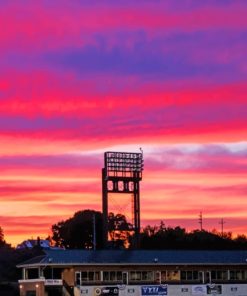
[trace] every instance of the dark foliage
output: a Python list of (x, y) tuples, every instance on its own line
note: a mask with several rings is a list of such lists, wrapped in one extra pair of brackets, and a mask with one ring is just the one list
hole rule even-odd
[(8, 245), (4, 239), (4, 233), (2, 228), (0, 225), (0, 248), (4, 247), (8, 247), (11, 245)]
[(102, 227), (103, 223), (102, 214), (99, 212), (91, 210), (83, 210), (75, 213), (73, 217), (68, 219), (64, 221), (61, 221), (56, 224), (52, 225), (52, 239), (57, 247), (63, 247), (69, 249), (91, 249), (95, 246), (93, 246), (94, 219), (95, 219), (96, 239), (96, 249), (102, 248), (103, 239), (102, 235), (103, 231)]
[[(93, 249), (94, 223), (95, 218), (96, 242), (96, 249), (103, 249), (103, 216), (101, 212), (97, 212), (93, 210), (88, 209), (75, 213), (73, 217), (68, 219), (64, 221), (60, 221), (52, 226), (52, 239), (57, 247), (63, 247), (67, 249)], [(112, 242), (109, 247), (116, 248), (122, 248), (128, 240), (130, 230), (132, 226), (127, 221), (124, 215), (118, 214), (109, 213), (109, 219), (108, 217), (109, 227), (109, 232)]]
[(131, 235), (133, 231), (133, 226), (132, 224), (127, 222), (127, 220), (125, 216), (121, 214), (115, 214), (111, 212), (108, 216), (108, 228), (109, 234), (111, 241), (110, 247), (112, 248), (116, 248), (116, 249), (128, 247), (130, 243)]
[(21, 277), (21, 271), (15, 266), (33, 257), (43, 254), (41, 248), (34, 248), (30, 250), (26, 249), (20, 250), (15, 249), (5, 242), (2, 228), (0, 226), (0, 295), (15, 295), (18, 287), (16, 286), (17, 282)]
[[(141, 234), (141, 238), (140, 249), (190, 249), (195, 250), (206, 249), (210, 250), (221, 249), (247, 249), (247, 237), (244, 235), (239, 235), (237, 238), (233, 239), (230, 233), (223, 233), (223, 235), (215, 230), (211, 232), (204, 230), (195, 230), (191, 232), (186, 232), (186, 230), (178, 226), (173, 228), (171, 227), (166, 227), (162, 221), (159, 226), (146, 226)], [(86, 210), (75, 213), (73, 217), (67, 220), (58, 222), (52, 226), (52, 230), (53, 234), (52, 238), (56, 245), (57, 246), (72, 249), (76, 248), (89, 249), (93, 248), (93, 217), (95, 214), (96, 227), (97, 249), (101, 249), (103, 245), (102, 213), (91, 210)], [(109, 234), (111, 239), (110, 248), (118, 248), (131, 247), (133, 242), (133, 226), (127, 222), (125, 215), (119, 214), (109, 213), (108, 221), (109, 223)]]
[(33, 257), (43, 254), (41, 250), (35, 248), (31, 250), (23, 249), (25, 250), (18, 250), (8, 247), (7, 248), (3, 247), (5, 248), (0, 248), (0, 283), (9, 282), (14, 282), (21, 278), (20, 270), (15, 266)]
[(0, 283), (0, 295), (3, 296), (17, 296), (21, 295), (19, 293), (19, 286), (17, 282), (15, 283)]
[(150, 226), (145, 227), (143, 232), (141, 235), (141, 249), (192, 249), (196, 250), (205, 249), (209, 250), (222, 249), (229, 249), (227, 250), (236, 249), (247, 249), (247, 237), (243, 235), (239, 235), (236, 239), (232, 239), (231, 233), (224, 233), (223, 235), (215, 231), (209, 232), (205, 230), (195, 230), (187, 233), (185, 229), (178, 226), (174, 228), (166, 227), (162, 221), (159, 226)]

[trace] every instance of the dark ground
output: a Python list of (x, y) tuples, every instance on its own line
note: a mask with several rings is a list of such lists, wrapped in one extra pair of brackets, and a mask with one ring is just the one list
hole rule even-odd
[(19, 290), (18, 283), (3, 283), (1, 284), (0, 285), (0, 295), (3, 296), (19, 296)]

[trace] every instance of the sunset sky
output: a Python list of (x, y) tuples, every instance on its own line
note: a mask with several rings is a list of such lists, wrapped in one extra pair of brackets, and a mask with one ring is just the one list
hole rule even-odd
[(145, 165), (141, 190), (141, 225), (156, 224), (162, 219), (166, 225), (185, 227), (189, 230), (199, 228), (198, 215), (203, 211), (203, 228), (220, 230), (219, 222), (222, 217), (226, 221), (225, 230), (235, 233), (247, 233), (247, 10), (247, 0), (103, 0), (39, 0), (1, 0), (0, 6), (0, 225), (4, 231), (6, 241), (14, 245), (28, 238), (49, 235), (52, 224), (72, 216), (74, 212), (88, 208), (101, 210), (101, 171), (104, 151), (117, 151), (140, 152), (139, 147), (143, 148)]

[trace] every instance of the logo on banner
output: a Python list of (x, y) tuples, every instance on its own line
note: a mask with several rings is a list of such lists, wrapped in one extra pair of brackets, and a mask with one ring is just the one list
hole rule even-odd
[(126, 286), (125, 284), (120, 284), (122, 285), (118, 285), (116, 286), (120, 289), (118, 290), (123, 290), (127, 287)]
[(97, 296), (118, 296), (119, 294), (119, 288), (117, 287), (104, 287), (100, 288), (98, 287), (94, 289), (94, 295)]
[(195, 285), (197, 286), (192, 286), (192, 295), (199, 295), (203, 296), (207, 295), (207, 286), (205, 285)]
[(158, 296), (167, 295), (167, 285), (153, 285), (151, 286), (141, 286), (141, 295), (144, 296)]
[(212, 284), (208, 284), (207, 287), (207, 294), (211, 294), (215, 295), (222, 294), (222, 286), (220, 285)]

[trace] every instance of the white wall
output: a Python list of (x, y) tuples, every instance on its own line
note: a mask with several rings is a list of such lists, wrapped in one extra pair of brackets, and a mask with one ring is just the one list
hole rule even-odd
[[(247, 296), (247, 284), (222, 284), (222, 294), (199, 294), (201, 292), (197, 292), (198, 294), (195, 294), (195, 288), (192, 294), (192, 285), (168, 285), (168, 296), (196, 296), (200, 295), (202, 296), (211, 295), (234, 296)], [(103, 286), (85, 286), (75, 287), (74, 291), (76, 296), (100, 296), (100, 290), (96, 288), (111, 287), (115, 287), (111, 284)], [(119, 296), (141, 296), (141, 286), (120, 285), (118, 286), (114, 286), (119, 288)], [(104, 296), (108, 296), (105, 293)], [(196, 285), (199, 286), (201, 285)]]

